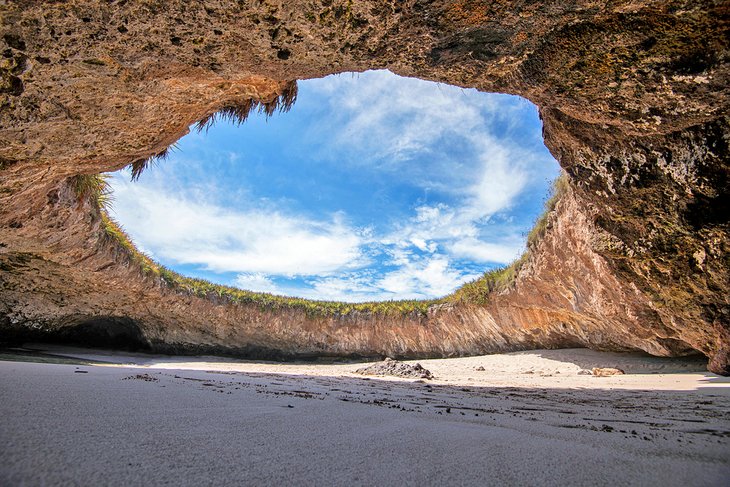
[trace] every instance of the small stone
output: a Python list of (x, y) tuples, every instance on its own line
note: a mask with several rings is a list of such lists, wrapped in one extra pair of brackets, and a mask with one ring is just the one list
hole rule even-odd
[(626, 373), (622, 370), (617, 368), (606, 367), (604, 368), (593, 368), (591, 373), (595, 376), (600, 377), (604, 377), (616, 375), (623, 375)]

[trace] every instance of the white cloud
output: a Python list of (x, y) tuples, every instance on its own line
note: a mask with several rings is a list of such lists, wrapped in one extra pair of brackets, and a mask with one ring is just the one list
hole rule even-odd
[(421, 206), (416, 209), (416, 215), (398, 228), (386, 241), (391, 241), (401, 246), (423, 241), (428, 245), (435, 240), (451, 240), (463, 238), (474, 238), (479, 234), (472, 211), (464, 207), (456, 209), (441, 204), (436, 206)]
[(352, 302), (362, 302), (388, 299), (392, 299), (391, 295), (383, 292), (375, 286), (371, 277), (355, 273), (342, 276), (338, 276), (318, 278), (307, 281), (310, 287), (302, 289), (298, 293), (301, 297), (305, 297), (313, 299), (319, 299)]
[(508, 244), (503, 244), (486, 242), (473, 239), (463, 239), (455, 242), (449, 246), (449, 251), (452, 256), (469, 260), (473, 262), (509, 264), (518, 257), (523, 245), (521, 241), (515, 240)]
[(326, 99), (329, 105), (329, 118), (312, 130), (320, 130), (326, 143), (328, 153), (337, 153), (339, 162), (344, 154), (351, 154), (344, 162), (384, 170), (397, 171), (402, 178), (410, 178), (424, 185), (458, 194), (484, 174), (490, 172), (495, 164), (503, 167), (506, 160), (511, 166), (510, 173), (524, 172), (526, 167), (516, 164), (525, 157), (524, 141), (517, 142), (505, 137), (496, 137), (494, 133), (507, 131), (524, 117), (527, 106), (506, 95), (473, 96), (477, 91), (410, 78), (397, 77), (386, 71), (370, 71), (354, 77), (345, 75), (329, 77), (306, 84), (307, 90)]
[(478, 274), (461, 271), (452, 267), (447, 256), (439, 255), (429, 258), (413, 258), (394, 270), (381, 274), (365, 271), (346, 272), (333, 276), (306, 278), (306, 286), (297, 287), (284, 285), (271, 287), (266, 283), (259, 290), (314, 299), (354, 302), (409, 299), (422, 299), (447, 295), (463, 283), (478, 277)]
[(385, 291), (404, 298), (420, 298), (434, 296), (443, 296), (451, 292), (464, 282), (479, 276), (454, 269), (450, 265), (449, 259), (444, 256), (439, 255), (429, 258), (409, 262), (397, 270), (386, 274), (376, 285)]
[(415, 214), (387, 235), (379, 237), (382, 243), (404, 247), (412, 246), (423, 252), (435, 253), (438, 248), (454, 253), (449, 257), (472, 258), (480, 262), (503, 262), (518, 253), (523, 243), (511, 240), (508, 244), (486, 240), (481, 229), (492, 216), (509, 211), (515, 200), (526, 188), (541, 162), (525, 144), (507, 137), (496, 137), (497, 128), (513, 127), (525, 115), (524, 106), (506, 97), (465, 96), (465, 89), (441, 84), (435, 91), (432, 84), (420, 80), (396, 77), (385, 71), (362, 73), (359, 81), (350, 76), (330, 77), (320, 80), (310, 88), (326, 94), (337, 120), (325, 130), (336, 135), (328, 144), (355, 151), (348, 163), (363, 166), (363, 171), (375, 163), (378, 171), (392, 171), (405, 180), (414, 181), (423, 186), (425, 190), (433, 189), (453, 195), (453, 204), (422, 204), (414, 209)]
[(136, 242), (144, 242), (144, 246), (158, 257), (180, 264), (197, 264), (216, 272), (226, 271), (286, 275), (324, 275), (364, 265), (366, 261), (360, 250), (363, 240), (356, 230), (343, 223), (340, 216), (334, 215), (330, 221), (313, 221), (293, 215), (286, 215), (276, 211), (250, 210), (236, 210), (222, 207), (181, 194), (171, 194), (163, 187), (129, 183), (118, 175), (114, 182), (116, 212), (124, 215), (124, 226)]
[[(357, 79), (348, 76), (330, 77), (312, 83), (308, 88), (318, 94), (326, 95), (333, 118), (320, 129), (325, 134), (328, 145), (338, 147), (337, 153), (351, 153), (348, 163), (374, 167), (381, 171), (403, 171), (425, 184), (443, 188), (453, 187), (449, 182), (459, 178), (457, 161), (444, 155), (442, 148), (445, 138), (456, 140), (475, 132), (483, 133), (482, 127), (484, 120), (480, 112), (492, 103), (485, 96), (475, 105), (474, 97), (468, 98), (459, 87), (442, 85), (434, 91), (434, 84), (415, 79), (397, 77), (386, 71), (372, 71), (363, 74)], [(409, 164), (414, 159), (430, 159), (426, 165)], [(446, 176), (450, 181), (440, 181), (433, 175)]]
[(475, 146), (481, 146), (480, 150), (482, 161), (481, 173), (476, 177), (476, 183), (467, 189), (468, 193), (467, 211), (474, 220), (493, 215), (510, 207), (514, 198), (523, 191), (528, 182), (528, 171), (521, 162), (525, 160), (525, 154), (518, 150), (508, 148), (503, 145), (487, 140), (474, 141)]
[(236, 276), (235, 285), (240, 288), (246, 290), (253, 290), (261, 292), (278, 293), (281, 291), (276, 284), (266, 275), (262, 273), (241, 273)]
[[(412, 214), (387, 229), (354, 228), (340, 212), (314, 219), (283, 210), (282, 202), (251, 198), (255, 192), (243, 186), (225, 202), (215, 198), (216, 190), (210, 175), (222, 173), (244, 155), (205, 148), (205, 162), (184, 160), (185, 155), (174, 154), (178, 165), (194, 175), (176, 181), (174, 169), (133, 184), (115, 176), (115, 210), (124, 217), (122, 222), (137, 243), (162, 261), (197, 265), (214, 272), (237, 272), (236, 285), (246, 289), (321, 299), (356, 301), (444, 296), (477, 275), (459, 268), (463, 262), (507, 264), (520, 254), (524, 239), (510, 225), (498, 224), (542, 172), (537, 168), (551, 159), (536, 155), (528, 144), (496, 134), (511, 130), (525, 114), (524, 106), (506, 97), (467, 97), (461, 88), (442, 85), (434, 92), (433, 85), (420, 80), (399, 78), (383, 71), (360, 74), (360, 83), (348, 75), (329, 77), (302, 85), (301, 103), (307, 103), (306, 92), (313, 93), (313, 103), (328, 104), (327, 118), (310, 126), (309, 138), (322, 141), (320, 156), (355, 168), (363, 179), (371, 172), (385, 174), (423, 189), (424, 198), (413, 204)], [(431, 193), (449, 194), (449, 204), (428, 201)], [(381, 261), (390, 270), (364, 271), (366, 264)], [(298, 284), (278, 284), (292, 277), (298, 278)], [(191, 134), (199, 145), (203, 143), (202, 135)]]

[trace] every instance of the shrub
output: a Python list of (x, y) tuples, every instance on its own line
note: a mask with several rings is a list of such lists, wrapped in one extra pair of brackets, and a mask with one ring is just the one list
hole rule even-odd
[(112, 200), (112, 192), (107, 180), (109, 176), (105, 174), (93, 174), (91, 175), (79, 175), (71, 177), (69, 182), (71, 187), (80, 201), (88, 199), (94, 204), (103, 209), (110, 207)]

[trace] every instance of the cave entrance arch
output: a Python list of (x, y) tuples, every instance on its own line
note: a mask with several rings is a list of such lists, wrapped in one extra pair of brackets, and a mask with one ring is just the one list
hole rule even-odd
[[(561, 346), (567, 337), (598, 348), (641, 349), (659, 355), (686, 353), (685, 343), (711, 357), (711, 370), (729, 373), (727, 225), (712, 209), (723, 206), (728, 190), (727, 6), (719, 2), (615, 2), (603, 8), (577, 3), (383, 2), (239, 3), (214, 8), (182, 2), (44, 4), (14, 3), (3, 6), (3, 65), (0, 78), (0, 216), (3, 280), (0, 320), (4, 328), (40, 327), (57, 330), (68, 316), (107, 315), (114, 309), (136, 320), (153, 343), (256, 345), (273, 347), (288, 353), (374, 351), (412, 355), (443, 355), (536, 346)], [(69, 178), (114, 170), (159, 153), (181, 136), (191, 123), (248, 99), (271, 107), (296, 79), (314, 78), (337, 72), (388, 67), (396, 73), (494, 92), (510, 92), (531, 99), (542, 111), (546, 144), (568, 174), (568, 190), (548, 231), (555, 239), (539, 259), (529, 261), (516, 289), (479, 306), (426, 310), (422, 315), (387, 321), (377, 315), (318, 318), (308, 315), (306, 307), (266, 310), (248, 302), (226, 304), (225, 297), (203, 297), (162, 287), (160, 278), (122, 248), (111, 246), (91, 208), (75, 196)], [(257, 325), (287, 320), (292, 328), (265, 332)], [(179, 311), (181, 301), (196, 315)]]

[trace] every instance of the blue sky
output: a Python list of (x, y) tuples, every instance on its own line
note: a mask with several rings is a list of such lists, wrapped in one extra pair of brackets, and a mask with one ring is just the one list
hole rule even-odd
[(511, 262), (523, 251), (526, 234), (539, 214), (552, 180), (559, 174), (558, 165), (543, 145), (537, 109), (527, 101), (514, 96), (490, 94), (393, 75), (385, 70), (299, 81), (299, 98), (290, 112), (268, 118), (255, 113), (241, 126), (220, 121), (206, 132), (192, 132), (180, 140), (169, 158), (146, 171), (137, 182), (131, 182), (128, 170), (113, 175), (114, 204), (111, 212), (141, 249), (156, 260), (181, 273), (247, 289), (318, 299), (354, 301), (439, 297), (488, 270)]

